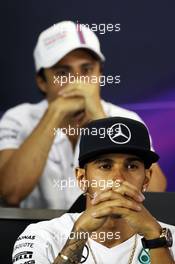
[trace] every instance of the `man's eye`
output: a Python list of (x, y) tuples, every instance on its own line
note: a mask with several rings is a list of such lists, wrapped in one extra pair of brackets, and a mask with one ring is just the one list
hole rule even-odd
[(91, 66), (86, 66), (88, 67), (84, 67), (82, 70), (83, 74), (87, 75), (88, 74), (92, 73), (93, 69), (93, 67)]
[(56, 71), (56, 75), (59, 76), (68, 76), (68, 73), (70, 72), (63, 70), (59, 70), (61, 71)]
[(129, 170), (137, 169), (138, 167), (138, 165), (133, 163), (132, 164), (128, 164), (127, 167)]
[(112, 166), (109, 164), (103, 164), (99, 166), (101, 169), (111, 169)]

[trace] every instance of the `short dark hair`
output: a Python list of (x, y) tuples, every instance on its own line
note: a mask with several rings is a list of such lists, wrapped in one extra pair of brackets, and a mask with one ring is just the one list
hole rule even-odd
[[(46, 83), (47, 80), (45, 75), (44, 68), (42, 68), (37, 72), (37, 76), (38, 76), (44, 80)], [(46, 96), (46, 93), (40, 89), (39, 88), (38, 86), (39, 91), (42, 96)]]
[(43, 79), (45, 81), (46, 81), (46, 77), (44, 72), (44, 68), (41, 68), (37, 73), (37, 75)]

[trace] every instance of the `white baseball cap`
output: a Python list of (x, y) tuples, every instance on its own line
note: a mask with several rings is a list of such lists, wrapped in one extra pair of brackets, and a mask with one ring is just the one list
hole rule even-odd
[(87, 27), (83, 25), (75, 23), (71, 21), (64, 21), (56, 24), (45, 30), (39, 35), (38, 40), (33, 53), (34, 57), (35, 64), (35, 68), (37, 72), (42, 68), (48, 68), (53, 66), (59, 61), (66, 55), (70, 52), (78, 48), (84, 48), (89, 50), (93, 52), (104, 62), (105, 58), (101, 52), (100, 48), (100, 44), (98, 39), (94, 32)]

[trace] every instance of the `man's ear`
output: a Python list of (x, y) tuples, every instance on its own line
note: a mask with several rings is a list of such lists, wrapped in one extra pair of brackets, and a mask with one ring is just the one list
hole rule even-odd
[(104, 65), (101, 61), (100, 63), (100, 64), (99, 68), (100, 66), (99, 70), (101, 75), (103, 75), (104, 69)]
[(76, 177), (78, 184), (80, 188), (83, 192), (86, 192), (87, 189), (86, 184), (86, 179), (85, 170), (86, 169), (82, 168), (77, 167), (75, 170)]
[(151, 166), (149, 169), (145, 169), (145, 177), (142, 189), (142, 190), (144, 193), (147, 189), (152, 176), (152, 171)]
[(38, 87), (42, 92), (47, 93), (47, 81), (42, 78), (41, 76), (37, 75), (36, 74), (35, 80), (36, 78), (36, 82)]

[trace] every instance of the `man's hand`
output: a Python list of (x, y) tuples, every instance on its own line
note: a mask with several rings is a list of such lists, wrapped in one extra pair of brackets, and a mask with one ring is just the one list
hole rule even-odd
[[(123, 181), (119, 188), (114, 187), (109, 189), (109, 188), (97, 193), (91, 201), (92, 205), (81, 215), (75, 223), (73, 229), (76, 232), (89, 232), (89, 234), (103, 226), (108, 217), (113, 216), (119, 217), (125, 219), (126, 221), (132, 228), (137, 234), (141, 234), (147, 239), (153, 239), (159, 237), (161, 228), (153, 216), (144, 207), (142, 203), (144, 199), (143, 195), (136, 187), (129, 183), (125, 181)], [(71, 257), (74, 253), (73, 259), (81, 260), (81, 254), (86, 240), (82, 240), (72, 241), (68, 240), (65, 246), (62, 251), (64, 255)], [(172, 258), (169, 249), (163, 248), (157, 248), (159, 249), (150, 250), (151, 263), (170, 263), (174, 264), (175, 263)], [(58, 257), (54, 263), (55, 264), (64, 262)], [(75, 245), (79, 244), (81, 246), (79, 248)], [(73, 249), (72, 244), (74, 247)]]
[(84, 230), (90, 232), (94, 231), (100, 228), (105, 222), (109, 216), (115, 216), (123, 218), (127, 221), (130, 226), (134, 229), (136, 233), (141, 233), (148, 237), (155, 234), (160, 229), (159, 225), (149, 212), (146, 210), (142, 204), (144, 197), (140, 191), (134, 186), (128, 182), (124, 181), (121, 186), (117, 188), (113, 187), (112, 189), (107, 189), (100, 192), (96, 195), (94, 199), (91, 200), (92, 206), (87, 209), (80, 217), (77, 221), (76, 224), (79, 228)]
[(100, 95), (99, 88), (98, 84), (86, 83), (81, 82), (77, 82), (73, 84), (68, 84), (65, 88), (60, 91), (59, 91), (58, 95), (68, 99), (69, 98), (84, 98), (85, 108), (86, 118), (87, 116), (89, 120), (92, 120), (105, 117), (105, 114), (102, 107), (100, 100)]
[(136, 189), (137, 188), (127, 182), (123, 182), (119, 188), (114, 188), (111, 190), (101, 192), (91, 201), (94, 206), (95, 210), (91, 215), (96, 219), (100, 219), (112, 215), (119, 216), (127, 221), (127, 222), (132, 228), (135, 232), (142, 235), (147, 239), (153, 239), (159, 237), (161, 230), (161, 228), (159, 224), (156, 220), (143, 205), (142, 202), (144, 200), (142, 195), (140, 191)]
[(51, 101), (48, 108), (55, 112), (56, 112), (60, 115), (62, 115), (62, 119), (66, 118), (70, 118), (74, 116), (75, 113), (79, 112), (84, 111), (85, 107), (85, 103), (84, 98), (80, 97), (77, 97), (65, 98), (61, 96), (59, 96), (53, 101)]

